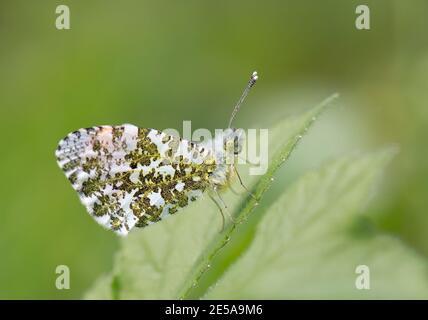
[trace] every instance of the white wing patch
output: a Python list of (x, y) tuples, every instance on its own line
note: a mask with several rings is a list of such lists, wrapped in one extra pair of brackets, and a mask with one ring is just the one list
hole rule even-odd
[(143, 227), (158, 221), (175, 212), (200, 196), (208, 184), (208, 177), (216, 167), (211, 158), (208, 165), (203, 164), (207, 157), (207, 152), (200, 146), (153, 129), (142, 129), (129, 124), (116, 127), (105, 126), (82, 129), (71, 133), (60, 142), (56, 152), (57, 162), (79, 195), (81, 201), (89, 213), (97, 222), (121, 235), (126, 235), (134, 226)]

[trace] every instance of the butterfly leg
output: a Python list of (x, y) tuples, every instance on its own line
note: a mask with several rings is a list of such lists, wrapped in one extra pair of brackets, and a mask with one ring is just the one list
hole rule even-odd
[(222, 225), (220, 233), (223, 232), (225, 224), (225, 218), (222, 207), (221, 206), (213, 196), (209, 192), (209, 196), (214, 203), (215, 203), (219, 210), (221, 214), (222, 220)]
[(240, 192), (234, 189), (234, 188), (230, 183), (228, 187), (229, 187), (229, 188), (232, 192), (233, 193), (236, 195), (240, 195), (243, 193), (241, 192)]
[(238, 158), (246, 164), (248, 164), (254, 166), (258, 165), (257, 163), (253, 163), (249, 161), (249, 160), (242, 157), (238, 155)]
[(255, 196), (244, 184), (242, 180), (236, 167), (237, 166), (233, 166), (233, 168), (236, 174), (241, 185), (246, 191), (254, 200), (258, 201), (258, 200)]
[(214, 190), (217, 196), (221, 202), (223, 206), (225, 209), (225, 211), (231, 221), (235, 224), (237, 223), (235, 219), (232, 216), (228, 210), (228, 208), (226, 204), (220, 194), (215, 188)]

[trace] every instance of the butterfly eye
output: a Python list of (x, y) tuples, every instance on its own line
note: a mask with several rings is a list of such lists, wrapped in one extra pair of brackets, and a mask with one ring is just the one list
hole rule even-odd
[(242, 145), (240, 143), (239, 138), (240, 137), (236, 136), (234, 138), (234, 154), (237, 155), (242, 151)]

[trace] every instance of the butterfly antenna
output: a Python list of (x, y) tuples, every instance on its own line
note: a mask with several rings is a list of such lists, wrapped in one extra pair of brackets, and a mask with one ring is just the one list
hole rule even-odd
[(258, 75), (256, 71), (254, 72), (253, 72), (248, 83), (241, 96), (234, 108), (231, 116), (230, 119), (228, 127), (231, 128), (232, 123), (236, 115), (239, 110), (241, 105), (245, 99), (251, 89), (255, 84), (258, 78)]

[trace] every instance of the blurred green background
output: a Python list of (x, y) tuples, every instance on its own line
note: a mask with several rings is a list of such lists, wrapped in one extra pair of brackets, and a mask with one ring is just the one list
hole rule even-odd
[[(274, 119), (306, 110), (334, 92), (342, 94), (337, 106), (321, 119), (282, 170), (284, 179), (291, 181), (308, 169), (338, 155), (355, 150), (369, 150), (391, 142), (398, 143), (401, 151), (389, 170), (381, 193), (369, 210), (373, 211), (379, 228), (396, 235), (424, 255), (428, 255), (428, 217), (427, 210), (428, 170), (426, 139), (428, 135), (428, 2), (424, 0), (402, 1), (394, 0), (358, 1), (329, 0), (321, 1), (129, 1), (9, 1), (0, 3), (0, 109), (1, 121), (0, 194), (0, 298), (79, 298), (99, 275), (110, 270), (119, 239), (92, 221), (55, 162), (54, 151), (59, 140), (70, 131), (95, 125), (130, 123), (143, 127), (182, 129), (182, 120), (192, 120), (193, 127), (220, 128), (226, 126), (231, 109), (252, 71), (258, 70), (260, 81), (237, 118), (237, 125), (257, 128)], [(371, 11), (371, 31), (360, 31), (355, 28), (355, 7), (360, 4), (367, 4)], [(55, 267), (62, 263), (71, 268), (71, 289), (60, 291), (55, 288)], [(60, 4), (69, 5), (71, 12), (71, 30), (56, 30), (55, 25), (55, 7)]]

